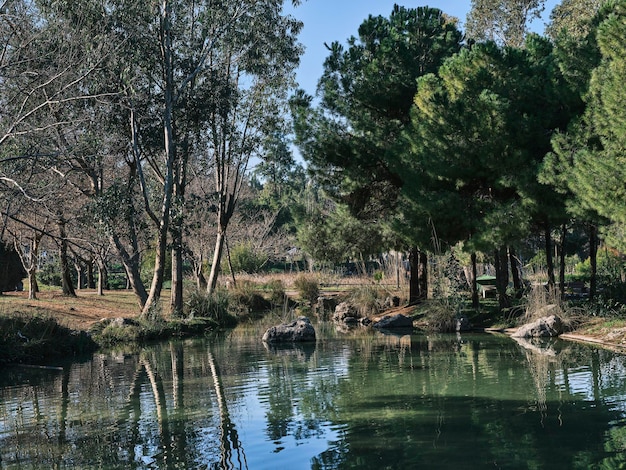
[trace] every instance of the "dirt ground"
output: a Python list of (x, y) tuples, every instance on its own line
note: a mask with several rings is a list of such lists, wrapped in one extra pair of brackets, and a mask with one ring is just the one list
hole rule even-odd
[(132, 292), (122, 291), (106, 292), (104, 296), (98, 296), (94, 290), (83, 289), (77, 292), (77, 297), (67, 297), (56, 291), (45, 291), (37, 294), (37, 300), (28, 300), (28, 292), (13, 292), (5, 293), (0, 296), (0, 312), (4, 314), (12, 314), (19, 313), (49, 315), (54, 317), (61, 325), (78, 330), (87, 330), (95, 323), (106, 318), (126, 317), (125, 318), (137, 316), (139, 312), (139, 307)]

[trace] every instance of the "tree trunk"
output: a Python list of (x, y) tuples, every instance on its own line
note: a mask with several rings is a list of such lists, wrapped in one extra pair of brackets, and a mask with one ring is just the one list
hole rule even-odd
[(29, 288), (28, 299), (31, 300), (36, 300), (37, 287), (36, 272), (37, 271), (36, 267), (32, 268), (29, 268), (27, 271), (29, 283)]
[(207, 290), (207, 281), (204, 275), (203, 268), (203, 258), (201, 254), (199, 261), (194, 256), (193, 263), (193, 269), (196, 280), (196, 284), (198, 291), (203, 291)]
[(565, 246), (567, 229), (567, 225), (563, 223), (562, 227), (562, 231), (559, 246), (559, 289), (563, 299), (565, 295), (565, 267), (566, 261), (565, 250)]
[(93, 258), (92, 258), (87, 261), (87, 287), (90, 289), (94, 289), (96, 288), (96, 284), (94, 274), (94, 262)]
[(161, 10), (161, 51), (164, 70), (164, 99), (163, 124), (165, 159), (166, 163), (163, 176), (163, 183), (162, 206), (159, 214), (157, 232), (157, 241), (155, 249), (155, 265), (150, 290), (144, 306), (141, 315), (146, 316), (150, 310), (158, 304), (161, 294), (164, 280), (165, 264), (167, 253), (167, 241), (168, 237), (174, 184), (174, 165), (176, 161), (176, 140), (174, 130), (174, 108), (175, 102), (173, 54), (172, 50), (170, 17), (172, 8), (168, 2)]
[(182, 316), (183, 310), (183, 267), (182, 244), (182, 240), (177, 236), (179, 242), (175, 242), (171, 252), (172, 260), (172, 269), (171, 273), (172, 279), (171, 290), (170, 313), (175, 316)]
[(420, 298), (419, 271), (419, 249), (415, 246), (410, 249), (409, 256), (409, 304), (412, 305), (419, 303)]
[(61, 217), (57, 222), (59, 230), (60, 246), (60, 251), (59, 253), (60, 257), (61, 273), (62, 289), (63, 295), (75, 297), (76, 295), (71, 278), (69, 261), (68, 258), (68, 251), (67, 236), (65, 226), (66, 222)]
[(233, 268), (231, 256), (228, 241), (225, 235), (224, 239), (224, 243), (226, 251), (227, 257), (228, 266), (230, 271), (233, 284), (233, 288), (237, 287), (235, 272)]
[(77, 279), (76, 290), (81, 290), (82, 288), (83, 268), (80, 263), (81, 262), (75, 262), (75, 268)]
[(474, 309), (479, 309), (479, 297), (477, 280), (477, 256), (475, 252), (472, 252), (471, 257), (471, 262), (472, 278), (471, 282), (472, 296), (472, 305)]
[(422, 301), (427, 300), (428, 296), (428, 257), (426, 251), (420, 251), (419, 254), (419, 299)]
[(103, 296), (105, 287), (107, 284), (107, 280), (108, 276), (105, 264), (101, 262), (97, 262), (98, 272), (98, 277), (97, 288), (96, 286), (98, 296)]
[(590, 300), (594, 298), (596, 294), (597, 288), (597, 247), (598, 243), (597, 230), (597, 226), (594, 224), (590, 224), (589, 229), (590, 258), (591, 275), (589, 296)]
[(218, 231), (213, 256), (213, 260), (209, 277), (207, 285), (207, 292), (209, 295), (213, 294), (215, 290), (217, 285), (217, 281), (220, 269), (220, 265), (222, 254), (224, 248), (225, 232), (222, 227), (218, 227)]
[(509, 246), (509, 258), (511, 269), (512, 278), (514, 289), (516, 294), (521, 292), (522, 288), (521, 275), (521, 270), (520, 261), (516, 254), (515, 249)]
[(554, 266), (552, 250), (552, 244), (550, 227), (547, 221), (544, 226), (545, 248), (546, 259), (546, 263), (548, 274), (548, 286), (552, 288), (555, 286)]
[[(112, 234), (110, 238), (112, 243), (121, 259), (125, 269), (128, 280), (142, 310), (146, 303), (148, 296), (144, 285), (141, 279), (140, 274), (139, 257), (138, 250), (136, 246), (133, 247), (134, 252), (131, 256), (125, 248), (116, 234)], [(135, 246), (136, 240), (133, 240)]]
[(507, 294), (507, 289), (509, 280), (508, 271), (508, 256), (506, 247), (502, 247), (499, 249), (495, 250), (494, 255), (495, 259), (496, 279), (496, 286), (500, 309), (503, 310), (508, 308), (511, 306), (510, 299)]

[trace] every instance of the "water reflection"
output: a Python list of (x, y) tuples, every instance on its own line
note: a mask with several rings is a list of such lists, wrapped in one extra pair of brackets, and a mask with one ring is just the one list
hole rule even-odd
[(279, 347), (264, 345), (256, 334), (241, 328), (212, 339), (164, 343), (140, 350), (95, 355), (89, 362), (69, 364), (60, 370), (6, 369), (0, 377), (0, 468), (291, 468), (335, 469), (344, 468), (619, 468), (626, 465), (626, 364), (623, 356), (605, 350), (557, 341), (545, 343), (522, 342), (486, 335), (435, 335), (385, 334), (362, 330), (340, 333), (324, 330), (315, 345)]

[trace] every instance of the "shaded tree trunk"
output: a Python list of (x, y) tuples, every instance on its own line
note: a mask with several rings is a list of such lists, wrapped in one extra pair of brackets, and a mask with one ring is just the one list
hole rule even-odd
[(559, 246), (559, 288), (562, 298), (564, 298), (565, 292), (565, 265), (566, 261), (565, 256), (565, 245), (566, 241), (567, 225), (563, 223)]
[(132, 241), (133, 247), (133, 251), (132, 256), (125, 248), (116, 234), (111, 235), (110, 239), (113, 245), (115, 246), (124, 266), (128, 280), (142, 310), (143, 310), (148, 297), (148, 295), (140, 276), (139, 254), (136, 238), (133, 233)]
[(102, 296), (104, 295), (104, 289), (108, 289), (108, 272), (106, 266), (104, 262), (97, 262), (98, 272), (98, 280), (96, 288), (97, 290), (97, 295)]
[(555, 287), (554, 264), (552, 250), (552, 243), (550, 225), (546, 222), (544, 226), (545, 249), (546, 259), (546, 265), (548, 273), (548, 287)]
[(419, 284), (419, 251), (417, 247), (411, 247), (409, 254), (409, 304), (412, 305), (419, 303), (420, 298), (419, 291), (420, 287)]
[(511, 305), (510, 299), (507, 293), (507, 289), (509, 280), (508, 271), (508, 255), (506, 246), (499, 249), (496, 249), (494, 253), (496, 276), (496, 288), (498, 296), (500, 310), (508, 309)]
[(427, 300), (428, 296), (428, 257), (426, 251), (419, 251), (419, 296), (420, 300)]
[(472, 295), (472, 305), (474, 309), (479, 309), (479, 297), (477, 280), (477, 256), (475, 252), (471, 252), (471, 265), (472, 279), (471, 283)]
[(170, 308), (171, 314), (175, 316), (181, 316), (183, 312), (183, 267), (182, 244), (182, 238), (177, 235), (177, 241), (174, 242), (174, 246), (171, 251), (172, 261), (171, 275), (172, 277), (171, 291)]
[(71, 278), (70, 267), (68, 256), (68, 247), (66, 229), (66, 221), (61, 217), (57, 222), (59, 230), (60, 247), (59, 251), (60, 259), (61, 275), (62, 289), (63, 295), (75, 297), (76, 295)]
[(590, 283), (590, 287), (589, 298), (592, 299), (594, 298), (597, 292), (597, 248), (598, 244), (597, 227), (595, 224), (590, 224), (589, 229), (590, 260), (591, 276)]
[(509, 258), (511, 270), (513, 286), (516, 293), (518, 293), (522, 290), (521, 273), (521, 266), (520, 261), (513, 247), (509, 247)]
[(93, 258), (90, 258), (87, 262), (87, 287), (90, 289), (95, 289), (96, 287), (96, 283), (94, 273), (94, 262)]

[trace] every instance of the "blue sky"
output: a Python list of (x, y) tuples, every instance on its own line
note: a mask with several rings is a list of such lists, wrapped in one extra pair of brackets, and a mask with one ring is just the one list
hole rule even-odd
[[(345, 44), (349, 37), (357, 34), (359, 25), (370, 15), (382, 15), (388, 17), (392, 10), (395, 3), (406, 7), (413, 8), (426, 5), (440, 9), (447, 14), (459, 18), (462, 29), (471, 4), (470, 0), (432, 0), (428, 2), (412, 0), (403, 1), (397, 0), (304, 0), (300, 6), (295, 8), (289, 7), (285, 9), (294, 16), (304, 22), (304, 27), (299, 37), (300, 41), (306, 48), (297, 75), (298, 83), (310, 94), (314, 94), (317, 82), (322, 73), (323, 63), (328, 53), (324, 46), (324, 42), (329, 44), (335, 40)], [(544, 20), (534, 24), (533, 29), (541, 33), (552, 9), (560, 1), (556, 0), (547, 0)]]

